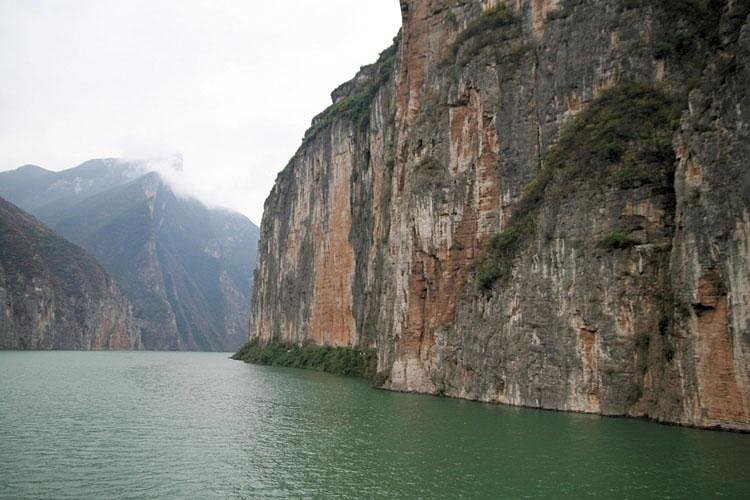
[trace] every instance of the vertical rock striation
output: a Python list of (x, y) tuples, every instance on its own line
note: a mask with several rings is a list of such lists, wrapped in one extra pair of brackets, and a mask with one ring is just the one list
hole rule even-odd
[(589, 1), (519, 0), (508, 1), (402, 0), (403, 27), (393, 46), (332, 94), (334, 104), (315, 119), (299, 150), (281, 173), (265, 205), (249, 335), (263, 344), (288, 342), (377, 348), (379, 383), (385, 388), (544, 408), (650, 418), (687, 425), (750, 430), (750, 180), (749, 159), (750, 8), (746, 2), (714, 2), (630, 0)]

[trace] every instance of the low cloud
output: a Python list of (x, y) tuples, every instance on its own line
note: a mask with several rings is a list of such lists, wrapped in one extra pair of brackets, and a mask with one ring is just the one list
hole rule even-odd
[(400, 24), (400, 9), (397, 0), (362, 2), (347, 0), (276, 0), (272, 2), (127, 0), (83, 0), (72, 2), (39, 0), (24, 2), (0, 2), (0, 69), (0, 171), (31, 163), (53, 170), (68, 169), (94, 157), (163, 158), (179, 152), (184, 155), (183, 177), (177, 177), (155, 162), (176, 191), (197, 196), (206, 203), (233, 208), (260, 224), (263, 205), (277, 175), (297, 149), (311, 118), (330, 104), (329, 93), (389, 45)]

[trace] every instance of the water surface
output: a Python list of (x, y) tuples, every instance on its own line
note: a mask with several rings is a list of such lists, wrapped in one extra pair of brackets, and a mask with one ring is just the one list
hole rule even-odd
[(640, 421), (502, 407), (464, 401), (373, 390), (365, 381), (300, 370), (254, 366), (227, 359), (228, 353), (97, 352), (0, 352), (0, 498), (256, 498), (260, 497), (377, 498), (750, 498), (750, 436), (665, 426)]

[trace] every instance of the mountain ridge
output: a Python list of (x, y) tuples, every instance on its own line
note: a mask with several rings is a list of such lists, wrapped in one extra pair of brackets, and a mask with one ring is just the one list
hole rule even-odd
[(0, 195), (9, 194), (68, 239), (89, 250), (120, 284), (124, 293), (134, 305), (134, 313), (142, 329), (144, 346), (148, 349), (207, 350), (234, 350), (244, 341), (258, 228), (243, 215), (225, 208), (210, 208), (195, 198), (175, 192), (161, 173), (149, 170), (149, 161), (103, 159), (88, 161), (72, 169), (47, 174), (23, 183), (20, 190), (12, 181), (18, 178), (18, 170), (0, 173)]
[(32, 216), (0, 197), (0, 349), (142, 349), (141, 334), (132, 314), (131, 305), (123, 296), (113, 280), (88, 252), (63, 238)]

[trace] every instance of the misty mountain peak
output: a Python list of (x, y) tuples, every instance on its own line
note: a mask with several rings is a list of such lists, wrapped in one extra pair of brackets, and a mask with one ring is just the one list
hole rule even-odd
[(126, 162), (130, 161), (139, 163), (144, 172), (155, 171), (182, 173), (184, 162), (182, 154), (176, 152), (175, 154), (163, 156), (133, 160), (120, 160)]

